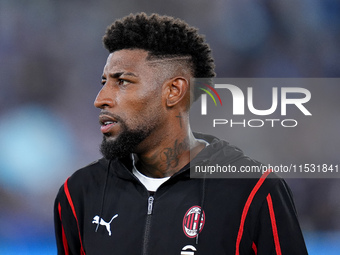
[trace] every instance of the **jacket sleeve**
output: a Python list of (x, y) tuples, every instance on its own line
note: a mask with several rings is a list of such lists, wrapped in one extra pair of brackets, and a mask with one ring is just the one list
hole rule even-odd
[(84, 255), (85, 253), (83, 250), (82, 244), (80, 239), (80, 235), (79, 228), (73, 205), (71, 199), (71, 204), (65, 192), (65, 187), (67, 187), (67, 180), (64, 185), (60, 189), (58, 194), (55, 200), (54, 209), (54, 220), (55, 232), (58, 255)]
[(284, 180), (280, 180), (270, 191), (267, 195), (265, 201), (263, 201), (258, 219), (257, 231), (258, 235), (256, 240), (253, 245), (254, 253), (260, 255), (267, 255), (271, 254), (280, 255), (301, 255), (308, 254), (298, 220), (296, 211), (290, 190)]

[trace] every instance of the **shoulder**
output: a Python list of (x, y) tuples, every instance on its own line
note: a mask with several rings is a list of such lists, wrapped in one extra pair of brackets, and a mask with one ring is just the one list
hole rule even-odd
[(108, 171), (109, 163), (109, 161), (104, 158), (95, 161), (91, 163), (86, 166), (79, 169), (72, 174), (69, 178), (69, 183), (71, 183), (75, 184), (80, 182), (83, 184), (90, 181), (96, 181), (97, 179), (101, 179), (103, 175), (105, 175), (106, 171)]
[(263, 174), (260, 178), (255, 178), (252, 180), (248, 181), (248, 187), (247, 191), (248, 195), (247, 197), (247, 201), (252, 209), (253, 212), (257, 212), (264, 206), (266, 206), (273, 201), (277, 206), (285, 204), (291, 204), (294, 208), (292, 195), (289, 187), (284, 179), (280, 177), (276, 174), (272, 172), (268, 172)]
[(103, 158), (95, 161), (77, 170), (68, 178), (65, 181), (61, 187), (58, 196), (61, 196), (68, 192), (72, 195), (82, 193), (87, 190), (92, 189), (101, 185), (101, 183), (105, 180), (106, 174), (108, 170), (109, 165), (109, 161)]
[(251, 175), (251, 178), (229, 178), (224, 175), (224, 178), (208, 178), (206, 181), (209, 186), (209, 188), (215, 196), (218, 194), (222, 197), (232, 197), (233, 203), (240, 203), (240, 205), (251, 204), (255, 204), (260, 207), (264, 203), (266, 202), (268, 195), (276, 198), (274, 199), (279, 199), (280, 195), (275, 194), (281, 194), (281, 197), (291, 197), (291, 193), (289, 188), (284, 179), (280, 177), (274, 173), (270, 172), (261, 175), (260, 173)]

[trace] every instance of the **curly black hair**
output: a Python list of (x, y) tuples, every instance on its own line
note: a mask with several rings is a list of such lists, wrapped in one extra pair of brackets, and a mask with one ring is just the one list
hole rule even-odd
[[(118, 50), (127, 49), (142, 49), (148, 51), (151, 58), (159, 58), (190, 57), (190, 66), (194, 78), (210, 78), (215, 76), (214, 66), (214, 61), (211, 55), (211, 50), (209, 46), (204, 40), (204, 36), (199, 34), (197, 29), (190, 26), (182, 20), (167, 16), (161, 16), (157, 14), (148, 15), (144, 13), (132, 14), (116, 21), (108, 27), (103, 38), (103, 42), (106, 49), (111, 53)], [(196, 100), (201, 94), (199, 89), (194, 89), (194, 99)]]

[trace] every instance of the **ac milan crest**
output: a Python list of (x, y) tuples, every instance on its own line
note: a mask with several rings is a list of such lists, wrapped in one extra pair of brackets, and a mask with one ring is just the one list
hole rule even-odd
[[(195, 238), (197, 234), (197, 230), (199, 229), (199, 232), (201, 232), (204, 226), (205, 220), (205, 215), (204, 210), (202, 214), (201, 213), (201, 207), (197, 206), (192, 206), (186, 213), (183, 219), (183, 230), (186, 236), (190, 238)], [(199, 224), (199, 228), (198, 229), (198, 224)]]

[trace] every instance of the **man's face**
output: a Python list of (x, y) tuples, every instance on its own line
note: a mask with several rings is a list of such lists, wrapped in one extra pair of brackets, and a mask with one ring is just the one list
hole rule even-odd
[(161, 125), (162, 119), (162, 86), (156, 77), (159, 77), (158, 70), (156, 67), (151, 67), (146, 60), (147, 52), (143, 50), (120, 50), (110, 54), (105, 65), (102, 80), (102, 87), (96, 98), (94, 105), (101, 110), (100, 117), (101, 131), (103, 134), (103, 141), (101, 145), (101, 151), (104, 156), (109, 159), (117, 157), (124, 157), (130, 153), (142, 151), (148, 143), (146, 141), (157, 128)]

